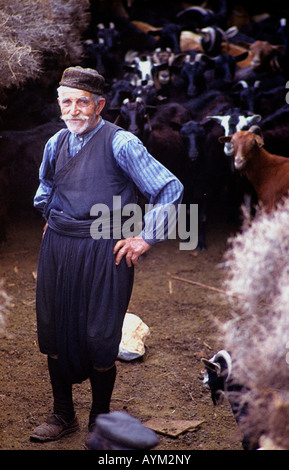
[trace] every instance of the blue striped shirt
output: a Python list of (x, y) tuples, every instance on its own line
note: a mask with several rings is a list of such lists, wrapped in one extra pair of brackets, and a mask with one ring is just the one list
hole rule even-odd
[[(177, 178), (155, 159), (151, 156), (141, 141), (134, 135), (128, 131), (120, 130), (115, 133), (112, 144), (114, 156), (118, 164), (129, 179), (133, 181), (140, 191), (148, 200), (155, 210), (146, 212), (144, 219), (146, 228), (142, 235), (145, 240), (152, 244), (158, 240), (153, 240), (152, 228), (156, 222), (159, 225), (163, 224), (163, 215), (164, 207), (174, 205), (176, 208), (181, 202), (183, 194), (183, 186)], [(39, 172), (40, 184), (35, 195), (34, 202), (34, 206), (41, 211), (45, 206), (53, 187), (54, 172), (53, 170), (57, 143), (61, 130), (49, 139), (45, 147), (42, 161)], [(70, 133), (69, 138), (69, 152), (72, 158), (90, 139), (104, 125), (105, 121), (101, 118), (96, 127), (88, 133), (81, 135)]]

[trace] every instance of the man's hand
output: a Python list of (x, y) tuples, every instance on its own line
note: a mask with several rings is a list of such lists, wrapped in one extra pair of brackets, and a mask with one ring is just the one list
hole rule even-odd
[(124, 255), (126, 258), (126, 262), (129, 268), (133, 265), (137, 265), (139, 257), (151, 248), (149, 244), (139, 236), (139, 237), (130, 238), (119, 240), (116, 244), (113, 252), (116, 256), (116, 265), (118, 265), (123, 257)]

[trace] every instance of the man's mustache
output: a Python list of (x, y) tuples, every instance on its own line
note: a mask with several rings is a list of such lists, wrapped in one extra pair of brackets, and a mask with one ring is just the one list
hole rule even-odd
[(60, 118), (66, 122), (66, 121), (75, 120), (81, 120), (85, 121), (89, 119), (89, 117), (84, 115), (73, 116), (69, 114), (65, 115), (61, 115)]

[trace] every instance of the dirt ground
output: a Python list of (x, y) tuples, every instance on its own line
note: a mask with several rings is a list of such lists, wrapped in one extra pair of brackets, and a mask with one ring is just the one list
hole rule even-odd
[[(208, 390), (204, 389), (202, 382), (203, 372), (201, 357), (211, 357), (222, 345), (216, 336), (214, 318), (221, 320), (230, 316), (230, 308), (224, 295), (211, 289), (172, 279), (168, 273), (210, 286), (222, 289), (222, 271), (219, 265), (227, 246), (227, 239), (232, 233), (232, 226), (220, 221), (208, 225), (208, 249), (202, 252), (192, 251), (179, 251), (179, 241), (172, 240), (156, 245), (141, 261), (136, 271), (135, 284), (129, 311), (139, 316), (150, 327), (150, 335), (146, 341), (146, 353), (142, 358), (131, 362), (117, 362), (117, 379), (111, 406), (111, 410), (125, 410), (145, 423), (152, 418), (164, 418), (169, 422), (173, 420), (198, 420), (202, 423), (193, 430), (186, 431), (175, 437), (159, 434), (160, 442), (156, 450), (241, 450), (241, 437), (228, 403), (214, 407)], [(83, 450), (90, 404), (90, 391), (88, 381), (74, 387), (75, 406), (80, 423), (80, 431), (65, 437), (57, 442), (41, 443), (30, 442), (29, 436), (34, 427), (41, 423), (51, 408), (52, 402), (45, 357), (38, 351), (35, 311), (35, 276), (43, 223), (41, 219), (27, 215), (10, 221), (8, 229), (8, 242), (0, 248), (0, 278), (4, 278), (6, 290), (13, 299), (7, 323), (8, 335), (0, 338), (0, 368), (1, 374), (0, 397), (0, 450)]]

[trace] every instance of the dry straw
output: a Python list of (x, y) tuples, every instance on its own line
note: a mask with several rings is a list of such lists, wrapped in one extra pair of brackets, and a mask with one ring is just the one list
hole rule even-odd
[(289, 448), (289, 430), (278, 417), (281, 412), (289, 417), (289, 201), (287, 200), (269, 215), (261, 210), (253, 221), (247, 220), (242, 231), (230, 240), (230, 247), (226, 254), (223, 266), (226, 274), (225, 287), (232, 310), (232, 319), (221, 325), (221, 337), (224, 346), (232, 355), (234, 380), (249, 387), (250, 391), (243, 396), (243, 400), (249, 403), (248, 413), (242, 425), (246, 433), (263, 433), (283, 448)]
[(45, 60), (54, 58), (59, 67), (65, 67), (72, 61), (78, 61), (83, 53), (81, 41), (81, 36), (89, 23), (89, 0), (44, 0), (9, 0), (0, 0), (0, 99), (5, 89), (21, 86), (26, 80), (38, 78), (45, 70)]

